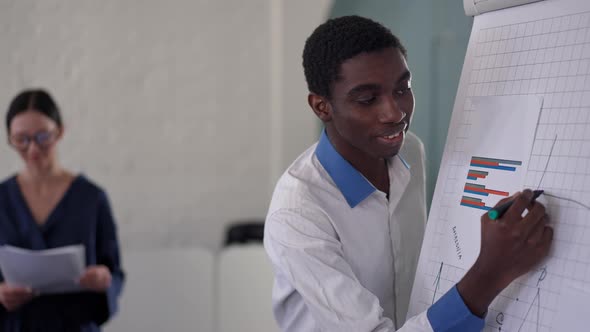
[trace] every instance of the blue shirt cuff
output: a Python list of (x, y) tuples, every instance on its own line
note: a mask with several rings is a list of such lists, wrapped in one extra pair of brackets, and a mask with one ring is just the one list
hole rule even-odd
[(451, 289), (427, 310), (427, 316), (432, 328), (436, 332), (451, 332), (455, 331), (459, 332), (480, 331), (484, 328), (485, 323), (484, 319), (478, 317), (472, 314), (471, 312), (464, 302), (459, 293), (456, 286)]

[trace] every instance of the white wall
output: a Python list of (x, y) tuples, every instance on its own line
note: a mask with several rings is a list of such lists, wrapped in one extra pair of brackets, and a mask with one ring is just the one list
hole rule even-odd
[(115, 317), (102, 326), (104, 332), (198, 332), (211, 332), (218, 331), (216, 319), (217, 287), (219, 283), (215, 277), (219, 274), (216, 268), (221, 262), (216, 261), (216, 257), (209, 251), (197, 248), (180, 248), (137, 251), (132, 253), (125, 252), (124, 258), (127, 270), (133, 272), (127, 274), (125, 288), (119, 303), (119, 311)]
[(302, 54), (305, 41), (317, 26), (325, 21), (329, 16), (333, 1), (329, 0), (315, 0), (293, 1), (286, 0), (276, 1), (271, 0), (275, 8), (279, 7), (282, 22), (281, 27), (280, 42), (274, 43), (279, 47), (273, 48), (281, 53), (280, 57), (282, 63), (278, 82), (281, 86), (278, 103), (273, 109), (279, 109), (277, 116), (280, 120), (279, 128), (275, 128), (279, 134), (280, 144), (278, 162), (273, 163), (278, 171), (276, 177), (282, 173), (304, 149), (316, 141), (319, 135), (321, 126), (320, 122), (315, 116), (307, 103), (308, 91), (302, 67)]
[[(68, 131), (59, 151), (64, 164), (75, 171), (82, 171), (107, 189), (115, 210), (123, 247), (134, 249), (198, 246), (215, 249), (221, 244), (225, 224), (234, 220), (264, 216), (275, 180), (292, 159), (317, 138), (318, 126), (306, 104), (306, 90), (300, 60), (305, 37), (327, 16), (331, 1), (241, 0), (176, 0), (172, 1), (142, 0), (5, 0), (0, 2), (0, 74), (0, 103), (6, 108), (11, 98), (22, 88), (33, 86), (47, 87), (55, 96), (64, 113)], [(8, 176), (21, 166), (16, 154), (4, 144), (0, 144), (0, 176)]]

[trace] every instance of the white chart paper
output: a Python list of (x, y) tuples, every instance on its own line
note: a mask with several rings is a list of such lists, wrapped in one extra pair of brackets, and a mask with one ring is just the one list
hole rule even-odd
[[(524, 171), (524, 187), (536, 188), (539, 184), (550, 196), (543, 197), (555, 232), (553, 246), (548, 258), (532, 271), (514, 282), (497, 297), (490, 307), (486, 319), (485, 331), (537, 332), (588, 331), (588, 316), (579, 306), (590, 298), (584, 292), (572, 291), (571, 285), (576, 285), (577, 289), (590, 289), (590, 0), (547, 0), (487, 13), (475, 17), (436, 187), (410, 304), (409, 315), (413, 316), (425, 310), (459, 281), (470, 264), (457, 263), (451, 224), (458, 196), (462, 195), (465, 183), (464, 164), (470, 153), (464, 154), (466, 142), (460, 131), (473, 111), (473, 102), (481, 97), (526, 96), (542, 97), (543, 102), (539, 119), (522, 125), (537, 124), (531, 151), (516, 157), (496, 158), (527, 161)], [(480, 234), (463, 226), (457, 226), (464, 232), (478, 238)], [(470, 260), (477, 254), (469, 248)]]
[(446, 196), (452, 203), (448, 210), (448, 241), (455, 246), (445, 246), (444, 256), (450, 258), (447, 263), (467, 269), (474, 263), (479, 253), (480, 241), (480, 216), (494, 206), (498, 201), (511, 195), (523, 188), (528, 161), (542, 104), (542, 98), (538, 96), (489, 96), (471, 98), (466, 108), (464, 120), (459, 130), (453, 161), (453, 180), (447, 184), (452, 190)]

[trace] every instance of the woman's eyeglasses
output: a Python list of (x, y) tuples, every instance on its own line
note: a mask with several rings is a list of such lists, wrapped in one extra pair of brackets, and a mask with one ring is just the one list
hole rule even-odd
[(49, 147), (55, 140), (55, 131), (41, 131), (31, 136), (25, 135), (17, 135), (9, 136), (8, 140), (10, 145), (16, 149), (22, 151), (27, 149), (33, 141), (40, 148), (44, 149)]

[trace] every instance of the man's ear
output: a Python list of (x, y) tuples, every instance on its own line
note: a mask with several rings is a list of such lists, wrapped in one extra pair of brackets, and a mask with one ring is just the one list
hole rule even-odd
[(314, 93), (309, 93), (308, 98), (308, 103), (311, 108), (318, 118), (324, 122), (329, 122), (332, 118), (332, 108), (330, 102), (326, 98), (321, 96)]

